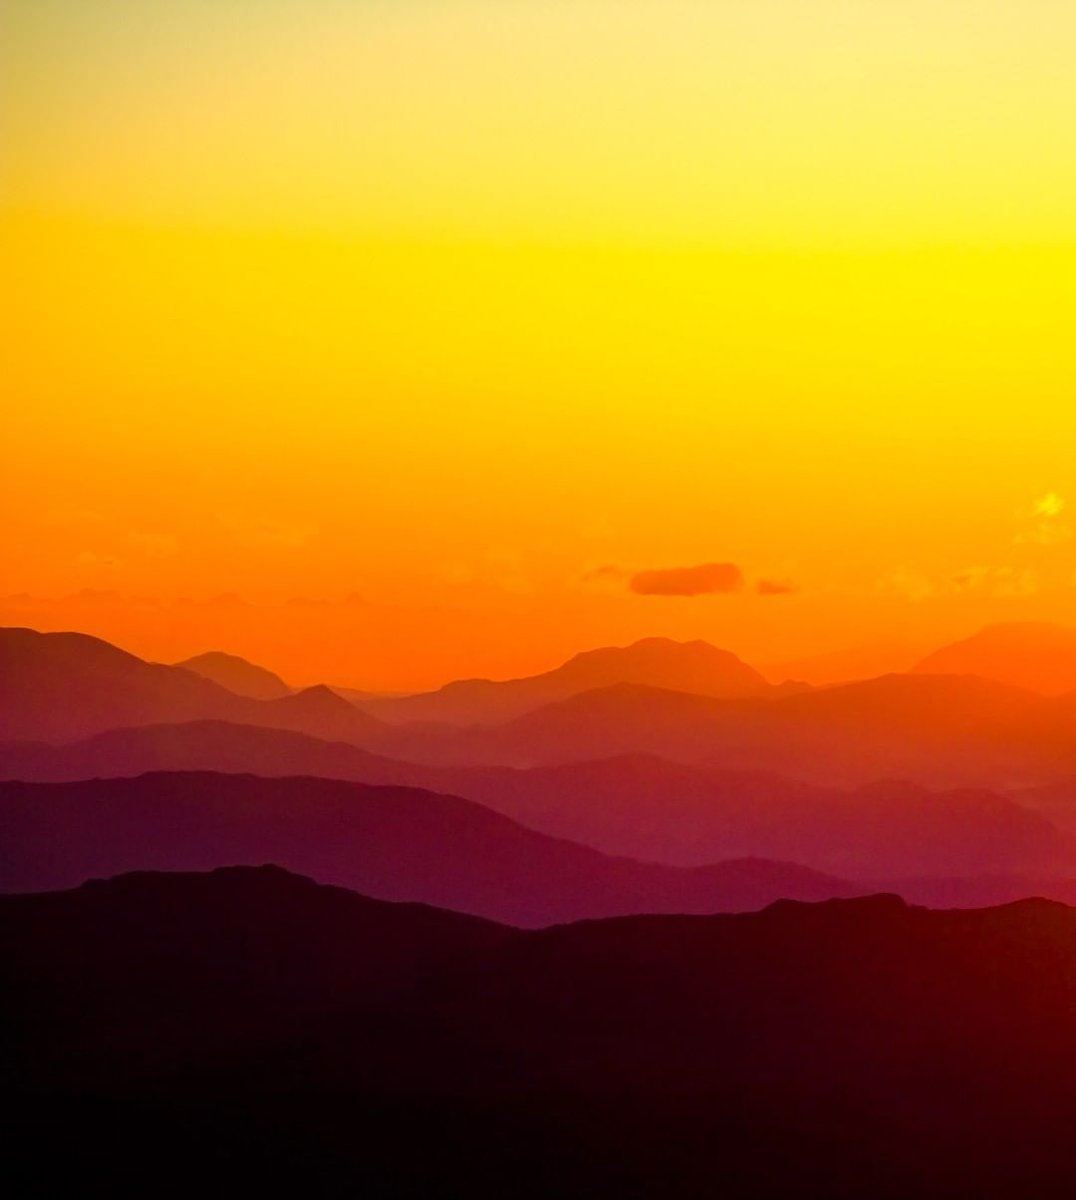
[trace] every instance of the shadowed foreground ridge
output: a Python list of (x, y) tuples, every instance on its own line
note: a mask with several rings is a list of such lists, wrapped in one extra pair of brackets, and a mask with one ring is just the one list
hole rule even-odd
[[(182, 875), (138, 874), (58, 893), (0, 898), (6, 1087), (17, 1114), (11, 1169), (21, 1196), (71, 1190), (107, 1195), (190, 1195), (294, 1189), (306, 1195), (456, 1196), (1062, 1196), (1076, 1184), (1076, 1150), (1069, 1135), (1076, 1112), (1076, 910), (1037, 900), (971, 912), (931, 912), (886, 895), (811, 905), (782, 901), (759, 913), (710, 917), (632, 917), (524, 932), (426, 908), (368, 900), (267, 867)], [(47, 1134), (48, 1156), (33, 1148)]]

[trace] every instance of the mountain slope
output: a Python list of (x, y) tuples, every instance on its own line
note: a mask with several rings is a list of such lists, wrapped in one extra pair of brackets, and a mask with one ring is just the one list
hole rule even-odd
[(101, 640), (76, 633), (41, 634), (31, 629), (0, 629), (0, 722), (12, 739), (68, 740), (117, 726), (208, 716), (226, 717), (242, 710), (244, 702), (216, 684), (176, 667), (148, 663)]
[(288, 695), (292, 690), (279, 676), (265, 668), (252, 663), (238, 656), (218, 651), (209, 651), (174, 664), (220, 685), (237, 694), (256, 699), (273, 699)]
[(902, 639), (884, 638), (858, 646), (819, 654), (775, 664), (758, 664), (758, 669), (768, 681), (776, 685), (789, 680), (801, 680), (815, 687), (820, 687), (876, 677), (890, 673), (907, 671), (923, 657), (927, 649)]
[[(510, 931), (480, 919), (422, 905), (386, 903), (340, 888), (321, 885), (275, 866), (222, 868), (206, 874), (144, 872), (86, 882), (77, 890), (0, 899), (0, 924), (21, 926), (21, 939), (9, 943), (5, 970), (30, 975), (24, 982), (45, 990), (46, 981), (80, 963), (91, 966), (96, 983), (90, 991), (82, 979), (80, 1022), (107, 1010), (110, 1020), (140, 1020), (162, 995), (191, 1015), (207, 1006), (211, 989), (242, 1019), (271, 1008), (367, 1003), (392, 997), (440, 959), (494, 945)], [(143, 965), (119, 992), (115, 980), (129, 973), (133, 957)], [(24, 993), (19, 999), (31, 1010), (46, 998)]]
[(452, 682), (436, 691), (412, 696), (387, 698), (367, 704), (368, 709), (384, 719), (399, 721), (441, 721), (459, 725), (499, 724), (538, 707), (588, 690), (620, 684), (638, 684), (712, 697), (735, 697), (765, 695), (770, 687), (760, 674), (733, 655), (701, 641), (683, 643), (663, 638), (648, 638), (626, 647), (608, 647), (580, 653), (552, 671), (530, 677), (505, 681), (465, 680)]
[(519, 771), (459, 771), (452, 774), (452, 789), (544, 832), (619, 854), (685, 865), (743, 856), (787, 859), (853, 878), (874, 879), (908, 875), (970, 875), (1035, 871), (1060, 873), (1076, 869), (1076, 841), (1043, 817), (1002, 796), (983, 790), (930, 791), (912, 784), (884, 782), (846, 790), (818, 787), (770, 773), (725, 771), (638, 755)]
[(1076, 690), (1076, 629), (1047, 623), (1013, 622), (990, 626), (967, 638), (943, 647), (922, 659), (911, 670), (917, 674), (972, 674), (1053, 696)]
[(890, 895), (812, 905), (781, 903), (753, 915), (633, 917), (523, 933), (409, 906), (398, 910), (267, 869), (168, 877), (140, 874), (53, 895), (0, 898), (0, 1033), (8, 1059), (6, 1098), (13, 1101), (6, 1171), (32, 1194), (69, 1194), (79, 1181), (111, 1196), (215, 1194), (288, 1193), (318, 1196), (541, 1196), (794, 1197), (1050, 1198), (1070, 1195), (1076, 1179), (1071, 1127), (1076, 1117), (1076, 910), (1039, 901), (959, 914), (912, 909)]
[(1045, 817), (1007, 797), (983, 790), (930, 791), (909, 784), (885, 783), (844, 790), (822, 787), (759, 771), (727, 771), (639, 754), (532, 769), (422, 766), (374, 755), (348, 744), (321, 741), (299, 733), (212, 722), (118, 730), (66, 747), (0, 745), (0, 777), (29, 780), (70, 780), (138, 775), (152, 771), (213, 771), (271, 776), (306, 775), (381, 785), (404, 785), (467, 797), (540, 832), (596, 848), (604, 853), (689, 867), (738, 858), (761, 858), (802, 863), (831, 874), (868, 880), (933, 875), (940, 877), (1027, 874), (1053, 879), (1076, 869), (1076, 843)]
[(304, 775), (377, 784), (423, 785), (426, 779), (440, 779), (441, 770), (399, 762), (371, 753), (351, 743), (322, 739), (299, 731), (214, 720), (157, 724), (110, 730), (82, 740), (57, 746), (41, 742), (0, 743), (0, 778), (37, 782), (61, 782), (97, 778), (131, 777), (151, 772), (198, 771), (273, 776)]
[(393, 725), (382, 722), (325, 687), (313, 687), (272, 700), (257, 700), (237, 695), (182, 668), (146, 663), (95, 638), (12, 629), (0, 631), (0, 719), (9, 741), (73, 741), (115, 728), (210, 719), (299, 731), (328, 740), (345, 741), (398, 759), (429, 764), (536, 766), (639, 753), (738, 770), (769, 770), (778, 762), (783, 773), (825, 784), (849, 785), (886, 777), (909, 778), (937, 786), (1019, 787), (1042, 783), (1076, 773), (1076, 705), (972, 677), (916, 675), (888, 677), (811, 692), (726, 699), (632, 683), (578, 692), (498, 725), (458, 726), (417, 722)]
[(75, 633), (39, 633), (30, 629), (0, 628), (0, 723), (11, 740), (70, 741), (119, 727), (203, 719), (220, 719), (249, 724), (294, 729), (326, 737), (360, 741), (376, 740), (383, 732), (382, 724), (326, 688), (313, 688), (267, 701), (240, 696), (181, 667), (148, 663), (102, 640)]
[(275, 862), (324, 882), (353, 887), (379, 899), (418, 901), (523, 926), (633, 912), (715, 912), (758, 908), (778, 897), (814, 899), (859, 893), (864, 889), (793, 864), (747, 861), (684, 869), (605, 856), (594, 850), (542, 835), (470, 801), (409, 788), (374, 787), (313, 778), (275, 778), (189, 773), (65, 784), (0, 784), (0, 829), (9, 852), (0, 866), (0, 891), (38, 891), (78, 884), (87, 878), (130, 870), (203, 870), (225, 865)]
[(937, 785), (1009, 786), (1042, 771), (1052, 778), (1066, 758), (1073, 759), (1071, 732), (1076, 731), (1074, 713), (1058, 713), (1062, 723), (1042, 737), (1035, 733), (1039, 723), (1051, 717), (1050, 701), (1020, 689), (972, 677), (936, 676), (887, 676), (872, 680), (764, 700), (720, 700), (625, 684), (584, 693), (534, 711), (471, 740), (471, 760), (519, 766), (549, 765), (639, 752), (738, 770), (772, 770), (777, 763), (783, 773), (826, 784), (848, 785), (883, 778), (909, 778)]

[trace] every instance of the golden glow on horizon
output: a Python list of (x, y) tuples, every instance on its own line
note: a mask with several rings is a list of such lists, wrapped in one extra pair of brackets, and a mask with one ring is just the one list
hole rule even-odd
[[(258, 601), (360, 592), (379, 602), (429, 610), (429, 641), (445, 638), (441, 610), (462, 608), (507, 630), (475, 670), (510, 673), (591, 643), (658, 632), (723, 641), (755, 657), (782, 657), (909, 625), (925, 637), (1015, 615), (1071, 619), (1076, 552), (1065, 522), (1076, 421), (1076, 157), (1066, 152), (1076, 120), (1076, 9), (1060, 3), (789, 0), (730, 3), (238, 3), (12, 0), (4, 14), (4, 373), (10, 404), (3, 487), (9, 535), (2, 590), (57, 596), (88, 587), (163, 598), (237, 591)], [(609, 573), (715, 561), (737, 562), (750, 580), (794, 580), (796, 595), (680, 598), (634, 596)]]

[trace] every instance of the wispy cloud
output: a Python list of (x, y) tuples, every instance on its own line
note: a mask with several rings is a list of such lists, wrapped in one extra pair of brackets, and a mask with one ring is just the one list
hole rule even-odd
[(933, 577), (912, 568), (905, 568), (894, 572), (881, 581), (879, 588), (882, 593), (901, 595), (914, 602), (949, 596), (974, 594), (1007, 598), (1036, 595), (1041, 589), (1040, 576), (1032, 570), (1008, 565), (995, 567), (975, 565), (946, 576)]
[(1026, 545), (1053, 546), (1069, 542), (1074, 536), (1072, 528), (1060, 519), (1066, 507), (1066, 500), (1057, 491), (1048, 491), (1027, 507), (1017, 511), (1016, 516), (1020, 526), (1012, 539), (1014, 545)]

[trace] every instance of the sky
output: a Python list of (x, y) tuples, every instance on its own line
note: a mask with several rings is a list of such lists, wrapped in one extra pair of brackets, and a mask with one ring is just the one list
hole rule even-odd
[(1062, 0), (490, 0), (7, 0), (0, 12), (0, 218), (5, 435), (0, 457), (5, 546), (0, 575), (0, 621), (94, 632), (149, 657), (175, 658), (215, 647), (246, 654), (298, 681), (408, 690), (462, 675), (508, 676), (547, 668), (577, 650), (652, 634), (705, 638), (758, 662), (779, 662), (883, 638), (928, 647), (1002, 619), (1070, 620), (1076, 595), (1076, 153), (1075, 8)]

